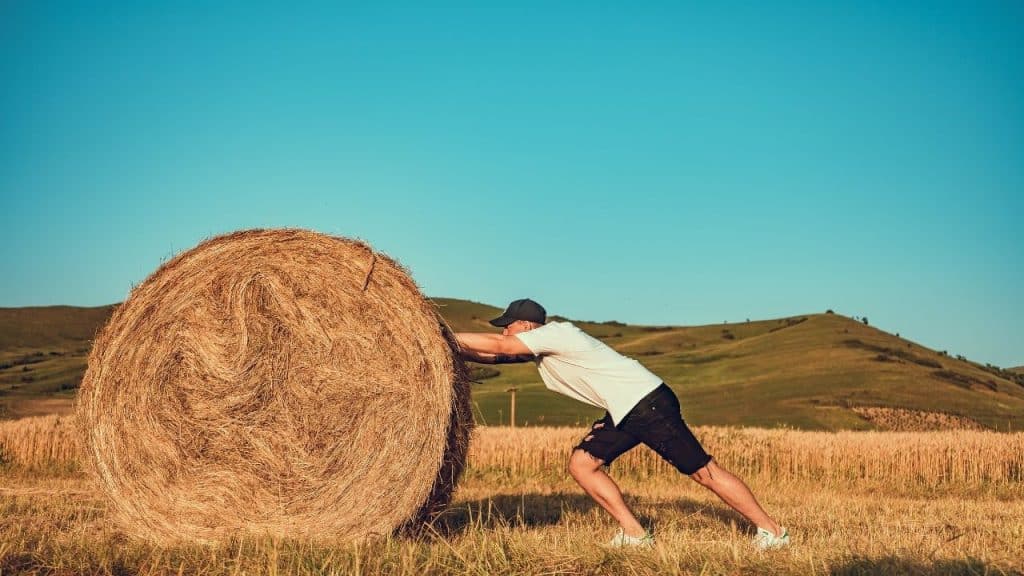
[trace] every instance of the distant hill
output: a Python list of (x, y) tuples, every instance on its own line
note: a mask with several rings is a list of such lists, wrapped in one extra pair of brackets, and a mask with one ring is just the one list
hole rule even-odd
[(109, 317), (118, 304), (96, 307), (53, 306), (37, 307), (0, 308), (0, 353), (16, 349), (37, 349), (52, 347), (67, 349), (82, 348), (88, 349), (89, 343), (95, 332)]
[[(841, 315), (828, 313), (739, 323), (689, 327), (628, 325), (623, 323), (576, 321), (577, 325), (623, 353), (638, 359), (678, 391), (686, 419), (693, 424), (788, 426), (807, 429), (849, 429), (900, 428), (901, 423), (942, 421), (1005, 430), (1024, 429), (1024, 368), (1002, 370), (951, 357)], [(117, 305), (92, 308), (61, 306), (33, 308), (0, 308), (0, 418), (69, 410), (83, 372), (91, 338)], [(474, 409), (478, 422), (491, 424), (508, 423), (509, 387), (517, 387), (518, 424), (583, 424), (600, 416), (600, 411), (544, 389), (534, 365), (475, 366), (478, 383), (473, 386)], [(434, 298), (443, 317), (456, 331), (495, 331), (486, 321), (502, 312), (498, 307), (458, 299)]]
[(91, 340), (97, 329), (105, 323), (117, 305), (96, 307), (51, 306), (39, 307), (0, 308), (0, 418), (70, 411), (75, 391), (84, 373)]

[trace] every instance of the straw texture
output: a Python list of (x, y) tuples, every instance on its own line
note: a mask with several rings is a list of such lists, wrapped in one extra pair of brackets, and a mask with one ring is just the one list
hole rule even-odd
[(86, 463), (108, 496), (121, 524), (131, 534), (164, 544), (178, 540), (212, 542), (243, 532), (324, 540), (352, 540), (412, 527), (447, 505), (465, 460), (471, 425), (466, 369), (455, 354), (452, 333), (400, 264), (361, 242), (299, 229), (243, 230), (210, 239), (168, 261), (134, 290), (95, 337), (76, 407)]

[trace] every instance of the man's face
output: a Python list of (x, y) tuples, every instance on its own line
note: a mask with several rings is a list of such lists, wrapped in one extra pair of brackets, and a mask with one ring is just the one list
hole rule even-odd
[(514, 335), (523, 332), (533, 329), (532, 323), (521, 320), (517, 320), (504, 327), (502, 334), (506, 336)]

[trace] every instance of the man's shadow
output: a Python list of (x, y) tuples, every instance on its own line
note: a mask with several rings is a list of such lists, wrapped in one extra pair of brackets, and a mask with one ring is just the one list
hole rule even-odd
[[(477, 500), (454, 503), (425, 526), (423, 531), (446, 537), (455, 536), (471, 528), (490, 530), (500, 527), (534, 527), (558, 525), (567, 514), (587, 514), (600, 507), (586, 494), (560, 493), (547, 494), (535, 493), (520, 493), (516, 494), (499, 494)], [(685, 516), (701, 516), (713, 519), (725, 525), (747, 525), (746, 521), (738, 513), (725, 508), (684, 498), (666, 500), (631, 497), (627, 500), (632, 509), (654, 507), (663, 510), (672, 509)], [(638, 521), (650, 527), (654, 518), (638, 513)]]

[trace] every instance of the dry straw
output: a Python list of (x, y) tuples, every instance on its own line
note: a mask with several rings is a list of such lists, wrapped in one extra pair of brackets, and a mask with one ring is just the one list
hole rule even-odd
[(70, 417), (55, 415), (47, 415), (0, 422), (0, 467), (36, 471), (72, 471), (77, 468), (79, 456), (79, 447), (76, 438), (75, 428)]
[[(853, 486), (898, 493), (923, 489), (957, 489), (988, 487), (1020, 489), (1024, 480), (1024, 434), (969, 430), (910, 432), (839, 431), (833, 432), (717, 427), (694, 427), (695, 433), (705, 446), (721, 463), (748, 479), (775, 482), (804, 481), (847, 488)], [(504, 427), (479, 427), (475, 429), (466, 467), (479, 474), (497, 473), (503, 477), (567, 477), (565, 468), (571, 449), (587, 432), (586, 428)], [(71, 417), (43, 416), (0, 423), (0, 469), (74, 471), (80, 458)], [(642, 445), (624, 455), (612, 465), (613, 476), (680, 482), (676, 469)]]
[(463, 365), (452, 353), (452, 333), (400, 264), (360, 242), (299, 229), (241, 231), (209, 239), (167, 262), (135, 289), (96, 336), (78, 398), (77, 415), (83, 438), (84, 462), (97, 478), (122, 525), (132, 534), (163, 543), (184, 540), (212, 542), (240, 532), (320, 539), (358, 539), (410, 527), (447, 504), (465, 460), (471, 424), (468, 386)]
[[(770, 481), (791, 481), (812, 480), (819, 483), (937, 487), (952, 486), (1019, 486), (1024, 479), (1024, 433), (1005, 434), (990, 431), (960, 430), (921, 432), (868, 432), (850, 431), (828, 432), (716, 427), (696, 427), (695, 433), (708, 451), (728, 468), (743, 475)], [(475, 431), (469, 458), (470, 466), (475, 469), (493, 469), (528, 475), (563, 470), (572, 448), (587, 433), (585, 429), (559, 428), (519, 428), (513, 429), (480, 427)], [(616, 474), (680, 479), (674, 468), (650, 449), (641, 446), (623, 455), (611, 465)]]

